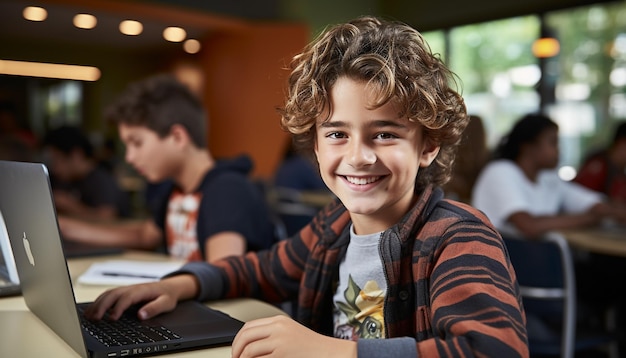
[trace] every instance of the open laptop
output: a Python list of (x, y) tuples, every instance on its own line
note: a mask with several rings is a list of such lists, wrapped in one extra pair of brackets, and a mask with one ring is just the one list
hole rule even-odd
[(4, 297), (17, 295), (21, 293), (19, 282), (19, 278), (17, 272), (13, 258), (13, 254), (11, 249), (9, 239), (1, 212), (0, 215), (0, 297)]
[[(175, 310), (152, 319), (140, 322), (133, 313), (130, 319), (148, 326), (153, 331), (138, 339), (144, 343), (130, 343), (129, 338), (120, 338), (107, 346), (88, 332), (94, 328), (83, 328), (84, 320), (78, 311), (88, 303), (76, 303), (58, 226), (47, 169), (44, 164), (6, 161), (0, 161), (0, 206), (16, 265), (23, 297), (30, 311), (46, 324), (82, 357), (115, 357), (161, 353), (218, 345), (230, 344), (243, 323), (221, 312), (213, 310), (195, 301), (181, 302)], [(99, 337), (106, 338), (117, 334), (107, 333)], [(153, 342), (149, 339), (162, 339), (164, 335), (168, 338)], [(114, 323), (102, 319), (101, 324)], [(133, 333), (139, 333), (139, 328), (134, 328)]]

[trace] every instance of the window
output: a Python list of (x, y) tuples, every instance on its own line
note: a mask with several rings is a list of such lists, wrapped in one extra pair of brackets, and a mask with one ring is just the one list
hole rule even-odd
[(545, 27), (554, 33), (560, 44), (560, 51), (558, 55), (541, 63), (532, 53), (532, 44), (541, 34), (542, 20), (538, 15), (519, 17), (458, 27), (450, 30), (446, 38), (444, 31), (435, 31), (423, 34), (433, 51), (440, 54), (460, 80), (462, 93), (469, 113), (483, 117), (487, 132), (489, 146), (493, 148), (510, 129), (513, 123), (526, 113), (539, 111), (542, 105), (541, 96), (538, 90), (543, 68), (543, 80), (551, 86), (549, 100), (542, 109), (560, 126), (561, 165), (576, 168), (588, 153), (607, 144), (611, 139), (616, 123), (626, 119), (626, 29), (626, 4), (621, 2), (568, 9), (546, 14), (543, 19)]

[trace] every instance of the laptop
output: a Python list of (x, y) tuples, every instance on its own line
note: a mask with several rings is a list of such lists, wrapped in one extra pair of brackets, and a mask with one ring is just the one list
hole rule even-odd
[[(195, 301), (181, 302), (173, 311), (145, 321), (139, 321), (134, 313), (129, 315), (134, 325), (142, 323), (145, 327), (132, 329), (133, 334), (140, 337), (137, 342), (131, 342), (136, 338), (116, 338), (114, 342), (103, 343), (99, 338), (118, 337), (116, 332), (90, 334), (94, 327), (83, 328), (84, 323), (91, 323), (80, 316), (80, 310), (89, 303), (76, 303), (58, 226), (47, 169), (44, 164), (8, 161), (0, 161), (0, 211), (4, 219), (7, 234), (12, 249), (23, 296), (29, 310), (47, 325), (82, 357), (117, 357), (163, 353), (204, 347), (230, 344), (243, 323), (221, 312), (209, 308)], [(94, 323), (105, 325), (115, 323), (105, 319)], [(150, 331), (143, 334), (143, 328)]]
[(21, 291), (19, 283), (19, 279), (13, 258), (13, 256), (8, 236), (2, 215), (0, 214), (0, 297), (4, 297), (13, 296), (21, 294)]

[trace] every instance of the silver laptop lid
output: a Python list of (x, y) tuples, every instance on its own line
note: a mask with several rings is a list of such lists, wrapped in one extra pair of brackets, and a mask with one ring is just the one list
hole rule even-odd
[(18, 274), (24, 299), (29, 309), (77, 352), (84, 357), (88, 357), (80, 326), (74, 294), (66, 261), (63, 252), (47, 169), (44, 164), (6, 161), (0, 161), (0, 211), (3, 216)]

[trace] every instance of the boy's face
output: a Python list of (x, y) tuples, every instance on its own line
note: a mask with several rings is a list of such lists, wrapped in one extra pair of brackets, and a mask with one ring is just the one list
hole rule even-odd
[(406, 117), (398, 118), (398, 111), (393, 104), (389, 103), (377, 109), (368, 109), (370, 94), (363, 83), (341, 77), (331, 90), (330, 98), (333, 111), (328, 121), (318, 120), (316, 127), (316, 140), (315, 151), (323, 180), (333, 193), (339, 198), (349, 211), (357, 234), (366, 234), (382, 231), (397, 223), (402, 216), (407, 212), (413, 203), (415, 180), (419, 167), (427, 167), (437, 155), (439, 148), (424, 140), (421, 125), (409, 121)]
[(137, 172), (151, 182), (157, 182), (166, 179), (170, 176), (171, 169), (169, 163), (175, 163), (176, 159), (172, 160), (173, 153), (179, 152), (175, 148), (173, 142), (169, 135), (161, 139), (154, 131), (142, 126), (132, 126), (122, 123), (118, 124), (118, 130), (120, 138), (125, 145), (125, 160), (135, 168)]
[(46, 156), (48, 160), (48, 164), (51, 172), (56, 178), (62, 181), (69, 182), (79, 179), (80, 176), (76, 169), (79, 158), (82, 156), (77, 149), (67, 154), (51, 146), (45, 149)]

